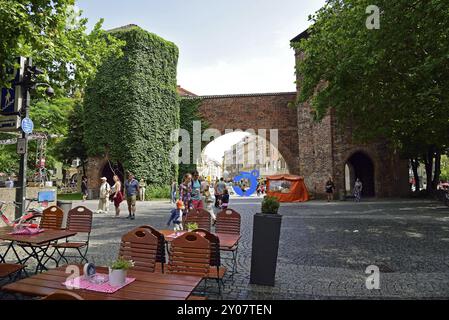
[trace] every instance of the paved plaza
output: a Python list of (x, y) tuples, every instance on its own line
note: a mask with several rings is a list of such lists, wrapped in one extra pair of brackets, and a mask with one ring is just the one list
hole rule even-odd
[[(253, 215), (260, 210), (261, 198), (231, 199), (231, 206), (242, 214), (242, 237), (239, 249), (238, 262), (239, 273), (225, 281), (223, 299), (363, 299), (368, 298), (391, 299), (430, 298), (449, 298), (449, 209), (437, 202), (421, 200), (378, 200), (359, 203), (314, 201), (303, 204), (283, 204), (279, 212), (283, 216), (278, 263), (276, 287), (264, 287), (249, 284)], [(123, 204), (122, 218), (114, 220), (112, 211), (108, 214), (95, 214), (88, 259), (98, 265), (104, 265), (116, 258), (121, 235), (137, 226), (147, 224), (165, 230), (171, 204), (167, 202), (138, 203), (138, 212), (134, 221), (126, 220), (125, 204)], [(365, 268), (374, 264), (380, 268), (380, 290), (367, 290)], [(96, 210), (97, 201), (86, 201), (85, 206)], [(216, 291), (216, 284), (210, 280), (210, 292)], [(212, 293), (208, 296), (212, 299), (219, 297)]]

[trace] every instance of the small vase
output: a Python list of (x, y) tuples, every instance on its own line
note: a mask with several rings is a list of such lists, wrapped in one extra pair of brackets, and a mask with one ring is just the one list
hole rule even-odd
[(114, 287), (120, 287), (126, 284), (126, 282), (127, 270), (120, 269), (118, 270), (109, 268), (109, 284)]

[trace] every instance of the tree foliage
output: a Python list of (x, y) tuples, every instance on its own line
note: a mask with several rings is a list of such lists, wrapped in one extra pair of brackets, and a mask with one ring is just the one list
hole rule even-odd
[(86, 149), (84, 142), (84, 108), (82, 100), (78, 99), (74, 101), (74, 107), (69, 114), (67, 119), (68, 121), (68, 132), (57, 147), (57, 151), (60, 157), (60, 160), (64, 163), (69, 164), (78, 157), (83, 164), (87, 160), (87, 156)]
[[(30, 118), (33, 119), (34, 127), (34, 132), (42, 133), (48, 136), (46, 147), (46, 166), (51, 169), (56, 162), (61, 160), (61, 154), (59, 150), (59, 145), (68, 132), (69, 124), (69, 115), (73, 110), (76, 100), (69, 98), (57, 98), (49, 100), (36, 100), (31, 103), (30, 112)], [(19, 165), (19, 157), (16, 152), (16, 145), (7, 145), (5, 146), (0, 146), (0, 172), (17, 173)], [(37, 155), (39, 140), (30, 140), (28, 143), (28, 167), (30, 174), (34, 172), (38, 155)], [(1, 134), (0, 139), (8, 139), (17, 137), (16, 135), (8, 134)]]
[(107, 156), (110, 160), (120, 162), (126, 170), (133, 172), (138, 178), (142, 178), (155, 185), (167, 185), (177, 174), (177, 165), (170, 160), (170, 152), (175, 144), (169, 140), (173, 130), (179, 127), (179, 98), (176, 91), (176, 73), (178, 54), (178, 49), (174, 44), (163, 39), (136, 26), (117, 30), (112, 33), (117, 38), (127, 43), (123, 48), (124, 55), (120, 57), (111, 57), (101, 65), (95, 78), (87, 88), (84, 101), (85, 117), (85, 131), (84, 138), (88, 156)]
[[(112, 54), (120, 54), (120, 48), (123, 43), (118, 41), (101, 29), (102, 19), (97, 23), (91, 32), (87, 33), (87, 19), (81, 17), (82, 12), (74, 9), (75, 0), (0, 0), (0, 19), (2, 23), (0, 35), (0, 70), (6, 70), (14, 65), (16, 56), (33, 57), (33, 64), (46, 72), (42, 79), (48, 79), (50, 83), (55, 89), (57, 94), (70, 94), (85, 87), (87, 81), (95, 74), (97, 67), (101, 61)], [(9, 86), (5, 72), (0, 72), (0, 87)]]
[[(380, 9), (380, 29), (369, 29), (366, 25), (368, 16), (366, 9), (372, 2), (368, 0), (329, 0), (316, 14), (310, 17), (313, 24), (309, 31), (310, 38), (292, 45), (297, 49), (303, 52), (304, 58), (298, 63), (297, 70), (301, 77), (301, 90), (299, 102), (310, 101), (316, 118), (320, 119), (327, 114), (329, 108), (334, 108), (339, 123), (344, 127), (351, 127), (356, 140), (366, 142), (378, 139), (385, 139), (411, 159), (417, 158), (426, 163), (432, 182), (432, 162), (448, 149), (449, 123), (448, 119), (449, 109), (449, 78), (446, 73), (449, 68), (449, 13), (446, 0), (417, 1), (401, 0), (396, 1), (380, 0), (375, 3)], [(439, 173), (436, 169), (432, 184), (434, 188)]]

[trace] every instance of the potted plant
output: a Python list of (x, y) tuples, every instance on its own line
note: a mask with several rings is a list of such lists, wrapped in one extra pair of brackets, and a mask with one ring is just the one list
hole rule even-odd
[(275, 197), (266, 196), (263, 200), (261, 209), (261, 213), (256, 213), (254, 216), (253, 233), (252, 250), (251, 264), (250, 283), (259, 285), (274, 286), (277, 262), (282, 216), (278, 214), (280, 204), (277, 198)]
[(134, 266), (134, 262), (131, 260), (125, 260), (123, 257), (119, 257), (116, 261), (113, 262), (109, 268), (109, 283), (111, 286), (118, 287), (125, 285), (126, 283), (127, 270)]
[(186, 226), (187, 230), (190, 232), (194, 230), (198, 229), (198, 224), (196, 223), (187, 223)]

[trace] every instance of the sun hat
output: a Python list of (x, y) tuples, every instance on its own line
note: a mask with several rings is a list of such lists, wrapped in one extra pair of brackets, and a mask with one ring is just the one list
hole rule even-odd
[(176, 203), (177, 209), (185, 209), (184, 203), (180, 200), (179, 199)]
[(106, 182), (107, 178), (105, 177), (103, 177), (99, 180), (105, 180)]

